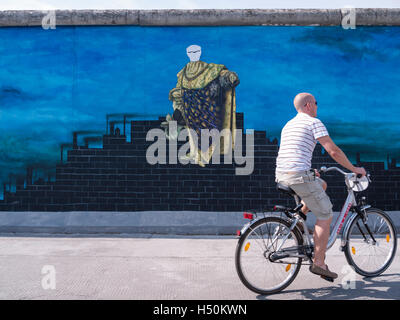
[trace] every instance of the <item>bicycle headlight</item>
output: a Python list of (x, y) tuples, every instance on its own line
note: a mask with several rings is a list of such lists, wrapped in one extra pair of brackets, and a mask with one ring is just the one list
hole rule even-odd
[(367, 176), (363, 176), (362, 178), (358, 178), (354, 176), (349, 179), (349, 184), (353, 191), (358, 192), (366, 190), (369, 184), (369, 180)]

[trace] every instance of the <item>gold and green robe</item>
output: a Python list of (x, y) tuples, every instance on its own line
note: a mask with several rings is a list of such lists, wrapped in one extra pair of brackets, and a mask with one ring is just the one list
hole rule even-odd
[[(231, 138), (225, 135), (229, 134), (224, 130), (220, 143), (220, 153), (224, 154), (234, 148), (234, 142), (236, 126), (236, 112), (235, 87), (239, 82), (237, 75), (233, 72), (228, 71), (226, 67), (220, 64), (206, 63), (202, 61), (190, 62), (177, 74), (178, 81), (175, 88), (171, 90), (169, 96), (173, 103), (174, 110), (178, 109), (183, 117), (185, 125), (188, 129), (192, 129), (197, 133), (198, 141), (197, 146), (190, 132), (189, 134), (190, 151), (190, 157), (195, 159), (196, 163), (203, 165), (209, 162), (215, 150), (217, 143), (210, 140), (208, 149), (201, 151), (201, 129), (216, 129), (220, 132), (224, 129), (230, 129)], [(232, 144), (232, 149), (228, 146), (230, 141)]]

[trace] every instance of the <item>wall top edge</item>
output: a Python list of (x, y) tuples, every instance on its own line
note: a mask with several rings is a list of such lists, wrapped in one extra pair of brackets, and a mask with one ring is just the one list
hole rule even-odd
[(277, 25), (298, 26), (339, 26), (354, 12), (355, 25), (384, 26), (400, 26), (400, 9), (384, 8), (344, 8), (342, 9), (199, 9), (191, 10), (169, 9), (139, 10), (47, 10), (12, 10), (0, 11), (0, 27), (23, 26), (42, 26), (53, 22), (56, 26), (79, 26), (112, 25), (163, 26), (245, 26), (258, 25), (273, 26)]

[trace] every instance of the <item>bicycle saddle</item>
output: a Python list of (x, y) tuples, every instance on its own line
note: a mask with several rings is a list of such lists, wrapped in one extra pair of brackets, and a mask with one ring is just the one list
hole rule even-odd
[(289, 187), (283, 184), (279, 183), (277, 183), (277, 187), (276, 185), (277, 190), (283, 193), (285, 193), (289, 195), (294, 196), (296, 195), (294, 191)]

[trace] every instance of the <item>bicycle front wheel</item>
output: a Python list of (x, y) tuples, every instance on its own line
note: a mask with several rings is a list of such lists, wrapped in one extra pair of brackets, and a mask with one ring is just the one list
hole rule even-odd
[[(297, 228), (290, 230), (290, 224), (285, 220), (278, 217), (266, 217), (255, 222), (246, 230), (240, 238), (237, 245), (235, 257), (236, 270), (242, 283), (249, 289), (257, 293), (265, 295), (276, 293), (282, 290), (292, 283), (299, 271), (302, 263), (302, 258), (294, 257), (283, 257), (287, 253), (297, 253), (299, 245), (303, 244), (303, 239)], [(280, 254), (283, 259), (271, 259), (272, 254)]]
[(396, 230), (392, 221), (386, 213), (378, 209), (370, 209), (366, 211), (366, 218), (365, 223), (362, 217), (358, 216), (352, 221), (346, 238), (347, 242), (345, 253), (346, 258), (349, 264), (354, 267), (355, 271), (359, 274), (364, 276), (371, 277), (377, 276), (384, 272), (390, 265), (395, 255), (397, 247), (397, 237)]

